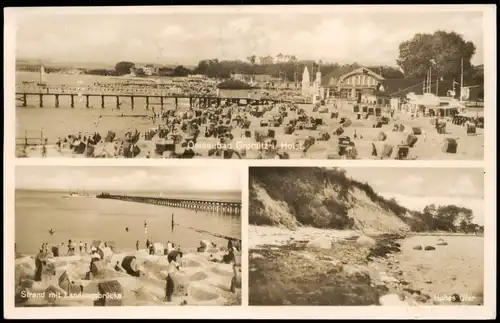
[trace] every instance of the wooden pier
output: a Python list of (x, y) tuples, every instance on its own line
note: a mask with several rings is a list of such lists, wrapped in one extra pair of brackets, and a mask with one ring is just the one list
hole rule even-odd
[(203, 211), (224, 213), (229, 214), (241, 214), (241, 202), (207, 201), (209, 200), (180, 199), (156, 197), (137, 196), (117, 195), (105, 193), (101, 193), (95, 197), (105, 199), (111, 199), (131, 202), (135, 202), (156, 205), (191, 209)]
[(75, 108), (75, 97), (81, 98), (85, 98), (86, 108), (91, 108), (90, 101), (90, 97), (100, 97), (101, 104), (101, 108), (105, 109), (105, 98), (110, 97), (115, 98), (115, 108), (119, 110), (121, 105), (125, 100), (129, 102), (132, 110), (135, 108), (135, 98), (141, 98), (146, 100), (145, 109), (149, 110), (150, 105), (159, 105), (163, 109), (164, 104), (168, 106), (168, 99), (178, 109), (180, 99), (189, 100), (189, 108), (196, 106), (203, 108), (209, 107), (212, 104), (221, 105), (222, 101), (238, 104), (242, 99), (248, 103), (257, 103), (262, 104), (272, 102), (281, 102), (281, 100), (270, 98), (252, 99), (247, 97), (235, 98), (220, 97), (208, 94), (201, 95), (195, 94), (175, 94), (170, 91), (160, 90), (147, 90), (141, 89), (136, 92), (136, 89), (120, 90), (103, 88), (99, 89), (86, 89), (58, 87), (41, 88), (22, 88), (16, 89), (16, 97), (17, 101), (21, 101), (23, 107), (28, 107), (28, 98), (33, 97), (38, 97), (39, 108), (43, 108), (45, 103), (45, 99), (49, 99), (54, 102), (56, 108), (60, 108), (60, 97), (70, 97), (70, 108)]

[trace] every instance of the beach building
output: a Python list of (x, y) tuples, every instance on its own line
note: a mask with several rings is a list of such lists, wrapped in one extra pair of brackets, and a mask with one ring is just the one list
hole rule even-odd
[(409, 93), (407, 96), (407, 102), (404, 107), (404, 112), (411, 113), (419, 112), (425, 115), (444, 117), (450, 117), (460, 112), (464, 109), (464, 105), (458, 100), (452, 97), (448, 96), (437, 96), (432, 93), (417, 94), (413, 93)]
[(374, 92), (377, 88), (380, 83), (385, 80), (382, 76), (366, 68), (362, 67), (357, 69), (343, 75), (339, 77), (337, 84), (337, 88), (340, 94), (340, 97), (346, 99), (356, 100), (360, 97), (362, 93), (367, 93)]
[(151, 64), (146, 64), (142, 69), (146, 75), (151, 76), (160, 74), (159, 73), (159, 67), (157, 67)]

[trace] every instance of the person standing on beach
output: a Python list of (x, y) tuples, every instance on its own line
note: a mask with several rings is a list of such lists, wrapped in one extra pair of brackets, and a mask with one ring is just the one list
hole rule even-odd
[(83, 245), (82, 241), (80, 241), (79, 246), (79, 251), (81, 255), (83, 249)]
[(145, 219), (144, 224), (144, 234), (147, 235), (147, 222)]
[(174, 255), (168, 255), (168, 260), (169, 264), (167, 270), (166, 284), (165, 291), (166, 295), (165, 300), (167, 302), (171, 302), (172, 300), (172, 296), (174, 289), (175, 286), (172, 277), (179, 269), (179, 267), (176, 260), (177, 256), (176, 254)]
[(42, 146), (42, 158), (48, 157), (47, 156), (47, 148), (45, 142)]
[(88, 253), (88, 245), (86, 241), (84, 247), (85, 253)]
[(136, 243), (136, 250), (139, 250), (139, 240), (137, 240)]

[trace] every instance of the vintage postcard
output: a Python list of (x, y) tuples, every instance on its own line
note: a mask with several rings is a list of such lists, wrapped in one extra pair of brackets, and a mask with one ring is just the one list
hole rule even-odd
[(4, 9), (4, 215), (4, 307), (7, 318), (198, 318), (221, 319), (468, 318), (496, 318), (495, 146), (496, 130), (496, 15), (494, 5), (369, 5), (233, 6), (50, 7), (10, 8)]
[(241, 189), (239, 169), (215, 168), (209, 172), (203, 167), (141, 167), (17, 166), (16, 171), (15, 202), (15, 307), (72, 306), (126, 306), (241, 305)]
[(394, 306), (450, 305), (484, 305), (484, 176), (482, 168), (375, 168), (364, 167), (330, 168), (308, 167), (251, 167), (249, 173), (249, 305), (323, 305), (338, 306), (371, 305)]
[(42, 11), (20, 10), (16, 11), (15, 31), (15, 94), (16, 127), (15, 155), (20, 158), (204, 158), (237, 159), (357, 159), (483, 160), (484, 156), (484, 58), (485, 54), (483, 12), (479, 10), (427, 11), (354, 11), (317, 10), (276, 15), (264, 8), (220, 10), (166, 10), (151, 14), (138, 12), (84, 14), (85, 10), (60, 13), (55, 9)]

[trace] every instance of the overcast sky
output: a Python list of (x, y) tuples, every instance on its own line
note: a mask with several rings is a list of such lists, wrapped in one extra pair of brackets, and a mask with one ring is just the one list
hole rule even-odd
[[(444, 12), (434, 9), (423, 11), (414, 7), (409, 11), (376, 12), (365, 10), (352, 13), (333, 9), (318, 8), (316, 13), (298, 8), (266, 8), (266, 13), (255, 13), (255, 9), (240, 8), (230, 13), (223, 13), (224, 7), (212, 7), (211, 13), (202, 13), (198, 8), (196, 12), (149, 14), (111, 14), (103, 9), (101, 14), (25, 14), (17, 18), (17, 58), (37, 58), (59, 61), (116, 63), (121, 60), (170, 64), (181, 63), (188, 65), (196, 64), (199, 60), (212, 58), (245, 60), (250, 55), (264, 56), (269, 54), (274, 56), (279, 53), (295, 55), (300, 59), (312, 59), (343, 63), (357, 63), (367, 65), (395, 65), (398, 54), (398, 47), (401, 42), (412, 38), (415, 33), (431, 33), (437, 30), (455, 31), (463, 35), (466, 40), (474, 42), (477, 49), (473, 64), (483, 64), (483, 33), (481, 12), (448, 11)], [(78, 7), (78, 11), (83, 13), (86, 8)]]
[(473, 209), (476, 224), (484, 224), (484, 175), (482, 169), (474, 168), (363, 168), (347, 168), (347, 176), (362, 182), (368, 182), (377, 193), (387, 198), (394, 198), (402, 205), (410, 209), (421, 211), (427, 205), (431, 204), (442, 205), (453, 204)]
[(23, 189), (54, 189), (67, 190), (71, 189), (94, 190), (165, 191), (241, 191), (241, 171), (237, 168), (233, 168), (229, 166), (222, 168), (216, 167), (105, 167), (23, 166), (16, 167), (16, 188)]

